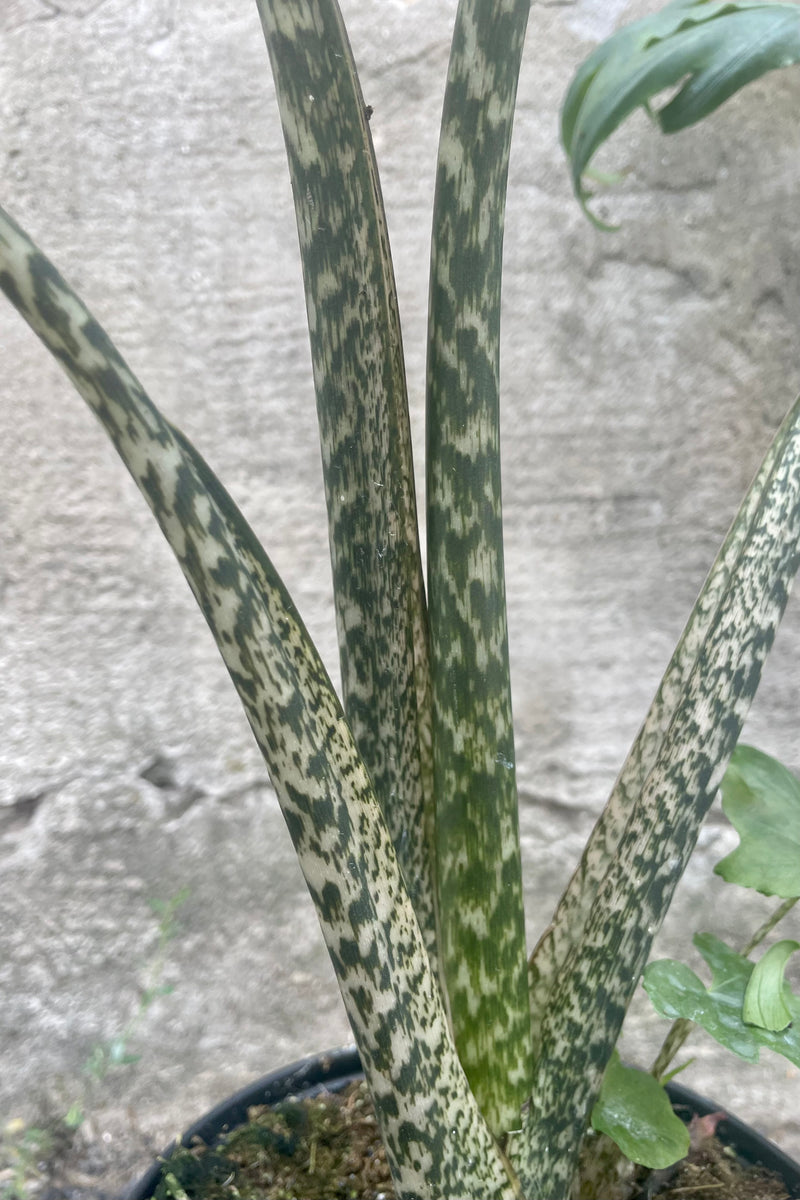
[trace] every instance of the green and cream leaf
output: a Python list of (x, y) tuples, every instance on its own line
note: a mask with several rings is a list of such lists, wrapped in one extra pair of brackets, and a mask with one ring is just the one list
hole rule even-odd
[(515, 1200), (519, 1193), (472, 1096), (453, 1044), (441, 996), (383, 816), (366, 769), (325, 669), (278, 575), (241, 514), (201, 457), (157, 410), (92, 315), (20, 228), (0, 209), (0, 287), (55, 356), (108, 433), (170, 543), (217, 642), (266, 761), (318, 915), (372, 1089), (387, 1150), (401, 1197), (431, 1200), (451, 1194), (482, 1200), (489, 1195)]
[[(644, 722), (627, 757), (607, 803), (590, 836), (579, 863), (557, 907), (556, 912), (532, 954), (529, 969), (533, 1028), (539, 1029), (552, 987), (572, 950), (579, 945), (599, 889), (618, 852), (618, 848), (636, 802), (655, 763), (715, 615), (725, 595), (763, 501), (772, 473), (788, 441), (795, 436), (792, 421), (787, 421), (775, 437), (743, 501), (704, 584), (666, 670)], [(735, 764), (738, 748), (731, 761)]]
[(434, 813), (432, 770), (429, 644), (417, 518), (402, 341), (386, 222), (363, 96), (341, 14), (334, 0), (258, 0), (280, 111), (293, 190), (305, 285), (328, 517), (344, 708), (388, 822), (432, 961), (437, 960)]
[(800, 403), (796, 402), (775, 438), (780, 453), (768, 455), (770, 467), (726, 587), (721, 591), (666, 729), (580, 937), (551, 991), (544, 1014), (538, 1064), (526, 1129), (511, 1151), (524, 1185), (535, 1195), (533, 1173), (540, 1170), (541, 1195), (560, 1195), (569, 1189), (583, 1125), (597, 1097), (604, 1067), (616, 1043), (626, 1010), (676, 886), (696, 842), (699, 827), (714, 798), (755, 692), (800, 561)]
[(499, 442), (499, 336), (505, 194), (516, 92), (529, 6), (527, 0), (460, 0), (448, 71), (437, 168), (431, 264), (427, 386), (427, 545), (434, 709), (434, 764), (442, 957), (456, 1042), (470, 1082), (491, 1127), (499, 1134), (515, 1127), (529, 1088), (532, 1066), (504, 575)]

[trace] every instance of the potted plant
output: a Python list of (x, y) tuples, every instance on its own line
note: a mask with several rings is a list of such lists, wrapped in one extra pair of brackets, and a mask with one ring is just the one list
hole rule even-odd
[[(167, 537), (214, 634), (268, 766), (328, 945), (376, 1109), (397, 1193), (403, 1197), (556, 1198), (570, 1195), (587, 1121), (598, 1110), (624, 1013), (734, 747), (798, 566), (800, 522), (800, 406), (787, 416), (726, 538), (617, 784), (553, 919), (528, 962), (524, 933), (505, 606), (499, 464), (499, 319), (504, 200), (516, 86), (527, 16), (524, 0), (462, 0), (456, 18), (439, 152), (430, 289), (427, 439), (427, 585), (423, 582), (397, 301), (369, 122), (342, 20), (333, 0), (258, 0), (281, 110), (298, 218), (322, 446), (342, 671), (341, 704), (273, 563), (204, 459), (154, 405), (82, 303), (14, 221), (0, 214), (0, 285), (69, 374), (110, 435)], [(591, 59), (578, 75), (564, 107), (563, 134), (580, 200), (590, 155), (628, 112), (672, 84), (685, 84), (658, 116), (666, 128), (680, 128), (708, 112), (751, 77), (798, 57), (798, 9), (793, 6), (678, 1)], [(774, 1034), (774, 1002), (786, 1000), (782, 972), (774, 961), (757, 975), (759, 1004), (740, 1023)]]
[[(220, 1181), (227, 1180), (247, 1195), (248, 1180), (262, 1182), (263, 1196), (304, 1195), (303, 1187), (315, 1187), (314, 1196), (385, 1194), (385, 1166), (370, 1134), (371, 1113), (365, 1112), (362, 1125), (357, 1087), (363, 1076), (356, 1048), (346, 1048), (307, 1058), (270, 1074), (240, 1090), (192, 1125), (183, 1135), (180, 1148), (173, 1144), (127, 1192), (124, 1200), (182, 1200), (181, 1190), (193, 1197), (218, 1196)], [(582, 1177), (580, 1195), (612, 1200), (655, 1194), (656, 1187), (677, 1187), (676, 1196), (685, 1193), (685, 1181), (702, 1195), (700, 1184), (710, 1183), (714, 1193), (726, 1179), (736, 1190), (736, 1200), (766, 1200), (774, 1195), (796, 1197), (800, 1188), (799, 1166), (751, 1128), (720, 1110), (719, 1106), (676, 1083), (667, 1084), (669, 1100), (690, 1130), (682, 1130), (691, 1156), (659, 1171), (638, 1171), (608, 1153), (617, 1147), (598, 1139), (584, 1151), (584, 1159), (594, 1158), (592, 1174)], [(354, 1153), (337, 1143), (349, 1133), (346, 1116), (340, 1123), (340, 1113), (355, 1108), (359, 1145)], [(314, 1139), (327, 1148), (328, 1161), (308, 1177), (309, 1148)], [(279, 1146), (271, 1157), (268, 1132), (282, 1127), (289, 1133), (289, 1145)], [(332, 1098), (349, 1090), (340, 1109)], [(598, 1157), (605, 1169), (598, 1179)]]

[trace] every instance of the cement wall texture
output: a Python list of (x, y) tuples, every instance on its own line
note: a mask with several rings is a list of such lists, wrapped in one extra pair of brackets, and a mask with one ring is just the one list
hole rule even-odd
[[(36, 1121), (78, 1100), (85, 1109), (81, 1160), (64, 1169), (71, 1196), (113, 1196), (170, 1136), (238, 1085), (298, 1056), (349, 1040), (346, 1019), (276, 802), (226, 672), (166, 545), (99, 426), (19, 317), (0, 306), (3, 399), (0, 430), (0, 1117)], [(533, 4), (514, 141), (507, 223), (503, 365), (504, 494), (515, 717), (531, 944), (545, 923), (636, 732), (720, 541), (798, 385), (800, 71), (777, 72), (745, 90), (702, 126), (665, 140), (639, 114), (614, 139), (601, 161), (628, 173), (601, 206), (621, 231), (598, 233), (575, 205), (558, 139), (557, 111), (573, 70), (614, 24), (658, 6), (578, 0)], [(275, 99), (255, 6), (247, 0), (5, 0), (0, 7), (0, 201), (53, 259), (105, 327), (155, 400), (210, 461), (265, 542), (334, 674), (336, 660), (320, 469), (296, 232)], [(455, 0), (342, 0), (372, 121), (396, 263), (419, 469), (422, 459), (427, 256), (436, 142)], [(698, 1035), (687, 1079), (800, 1156), (800, 1072), (765, 1052), (758, 1067), (735, 1061)], [(721, 885), (710, 868), (737, 840), (714, 811), (655, 950), (690, 958), (692, 932), (708, 928), (737, 943), (770, 912), (770, 901)], [(797, 720), (800, 606), (793, 600), (775, 646), (745, 737), (800, 771)], [(144, 1012), (128, 1040), (138, 1059), (91, 1086), (82, 1068), (99, 1044), (122, 1033), (137, 1011), (159, 939), (149, 900), (165, 900), (188, 888), (161, 980), (174, 988)], [(650, 1061), (665, 1025), (636, 1000), (624, 1046), (631, 1058)]]

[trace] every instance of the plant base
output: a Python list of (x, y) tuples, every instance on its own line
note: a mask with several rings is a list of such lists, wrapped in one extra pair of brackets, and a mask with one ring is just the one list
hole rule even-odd
[[(129, 1192), (124, 1200), (183, 1200), (182, 1194), (196, 1200), (225, 1200), (233, 1194), (244, 1200), (284, 1200), (289, 1196), (302, 1196), (304, 1200), (392, 1200), (394, 1194), (356, 1050), (347, 1048), (306, 1060), (269, 1075), (232, 1096), (188, 1129), (180, 1145), (211, 1147), (190, 1152), (174, 1144)], [(717, 1126), (716, 1138), (706, 1140), (684, 1163), (636, 1182), (628, 1193), (630, 1200), (686, 1200), (719, 1200), (800, 1200), (800, 1166), (737, 1118), (727, 1117)], [(677, 1114), (687, 1121), (718, 1111), (717, 1105), (676, 1084), (667, 1086)], [(253, 1109), (278, 1105), (278, 1109), (247, 1124)], [(289, 1099), (313, 1101), (308, 1107), (285, 1102)], [(312, 1183), (307, 1172), (309, 1161), (314, 1165), (316, 1178)], [(232, 1131), (231, 1145), (221, 1146), (219, 1141)], [(231, 1176), (235, 1176), (237, 1192), (230, 1192)]]

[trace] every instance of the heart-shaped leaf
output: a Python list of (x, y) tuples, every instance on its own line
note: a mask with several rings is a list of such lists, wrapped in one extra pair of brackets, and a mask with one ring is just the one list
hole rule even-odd
[(605, 1072), (599, 1097), (591, 1116), (593, 1129), (608, 1135), (631, 1161), (652, 1169), (662, 1169), (685, 1157), (689, 1148), (689, 1135), (686, 1127), (673, 1111), (668, 1094), (659, 1081), (646, 1072), (623, 1065), (616, 1049)]

